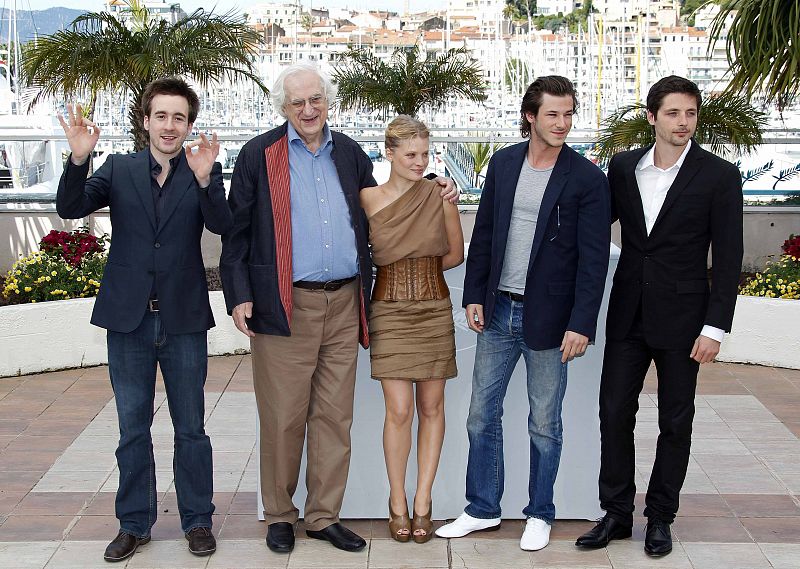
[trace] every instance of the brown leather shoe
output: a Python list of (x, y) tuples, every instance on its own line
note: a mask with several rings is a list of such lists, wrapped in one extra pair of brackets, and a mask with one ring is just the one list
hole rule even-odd
[(421, 544), (428, 542), (433, 536), (433, 525), (431, 519), (432, 507), (432, 503), (428, 502), (428, 510), (426, 515), (420, 515), (415, 511), (411, 523), (411, 527), (414, 543)]
[(216, 551), (216, 541), (212, 533), (210, 528), (204, 527), (196, 527), (184, 535), (189, 542), (189, 549), (192, 554), (199, 556), (204, 556), (212, 554)]
[(105, 561), (112, 562), (117, 562), (126, 559), (134, 554), (139, 545), (144, 545), (150, 541), (150, 535), (142, 539), (121, 530), (116, 537), (110, 542), (105, 551), (104, 556)]

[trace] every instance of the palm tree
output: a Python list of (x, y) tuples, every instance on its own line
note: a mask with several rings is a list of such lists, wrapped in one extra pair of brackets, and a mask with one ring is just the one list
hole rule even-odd
[[(699, 114), (695, 140), (717, 154), (733, 153), (738, 154), (750, 152), (762, 143), (762, 130), (767, 126), (767, 115), (756, 109), (743, 97), (728, 93), (706, 99), (703, 103)], [(596, 142), (598, 159), (603, 162), (608, 161), (615, 153), (635, 147), (645, 146), (655, 142), (655, 133), (653, 127), (647, 122), (645, 105), (638, 103), (622, 107), (605, 119)]]
[(473, 187), (483, 187), (480, 183), (480, 176), (484, 169), (488, 164), (493, 154), (498, 150), (504, 147), (506, 143), (486, 142), (466, 142), (465, 147), (472, 158), (473, 166), (472, 171), (473, 181)]
[(779, 108), (785, 107), (800, 91), (800, 4), (799, 0), (721, 0), (720, 11), (713, 21), (709, 33), (712, 39), (710, 51), (727, 28), (727, 18), (733, 17), (727, 32), (726, 46), (728, 60), (732, 74), (727, 91), (733, 93), (743, 92), (748, 99), (757, 93), (762, 92), (767, 102), (776, 102)]
[(157, 78), (174, 75), (187, 76), (203, 87), (215, 81), (247, 79), (253, 81), (265, 95), (268, 91), (257, 76), (250, 56), (261, 43), (260, 35), (246, 24), (244, 18), (230, 13), (215, 15), (199, 9), (173, 24), (161, 19), (150, 19), (147, 11), (138, 0), (129, 0), (129, 8), (132, 16), (130, 28), (111, 14), (89, 12), (76, 18), (69, 29), (39, 38), (26, 54), (22, 72), (24, 84), (38, 90), (30, 106), (47, 97), (62, 93), (68, 97), (87, 95), (93, 100), (96, 93), (102, 90), (126, 89), (130, 92), (129, 117), (135, 149), (140, 150), (147, 146), (148, 138), (143, 126), (142, 93), (148, 83)]
[(415, 116), (422, 107), (441, 108), (450, 96), (459, 96), (477, 102), (486, 100), (486, 87), (479, 64), (465, 47), (450, 49), (437, 54), (431, 51), (421, 58), (420, 47), (416, 45), (411, 49), (396, 48), (388, 64), (365, 49), (354, 49), (345, 53), (345, 63), (334, 71), (333, 78), (338, 84), (341, 107), (346, 109), (366, 106), (383, 111)]

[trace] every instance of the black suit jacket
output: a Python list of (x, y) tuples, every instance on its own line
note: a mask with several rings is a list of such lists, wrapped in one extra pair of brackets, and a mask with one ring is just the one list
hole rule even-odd
[[(636, 165), (650, 147), (619, 153), (610, 162), (608, 174), (613, 200), (614, 218), (620, 220), (622, 235), (622, 250), (610, 297), (607, 321), (607, 338), (614, 340), (623, 339), (629, 331), (641, 303), (644, 337), (651, 346), (663, 349), (682, 349), (691, 346), (705, 324), (730, 331), (738, 289), (743, 252), (742, 221), (743, 202), (740, 173), (734, 165), (704, 150), (694, 141), (667, 195), (649, 237), (646, 232), (642, 202), (635, 174)], [(712, 283), (710, 287), (707, 276), (707, 263), (709, 244), (712, 251)]]
[(154, 279), (157, 285), (161, 321), (169, 334), (178, 334), (204, 331), (214, 326), (208, 295), (200, 244), (204, 225), (212, 232), (222, 234), (231, 227), (232, 216), (226, 201), (220, 164), (216, 162), (212, 170), (211, 187), (201, 191), (184, 157), (178, 162), (169, 191), (165, 194), (160, 226), (156, 226), (155, 209), (151, 186), (149, 149), (133, 154), (114, 154), (87, 180), (88, 162), (80, 166), (74, 166), (69, 158), (59, 184), (56, 203), (58, 214), (63, 218), (82, 218), (103, 207), (109, 207), (113, 234), (107, 263), (91, 320), (93, 324), (113, 331), (127, 333), (137, 328), (143, 318)]
[[(610, 242), (610, 211), (607, 179), (597, 167), (565, 144), (560, 152), (546, 188), (540, 208), (528, 265), (523, 316), (524, 342), (535, 351), (560, 347), (566, 329), (594, 339), (598, 314), (602, 299), (608, 265)], [(528, 141), (497, 151), (490, 161), (467, 256), (463, 303), (484, 305), (484, 319), (487, 326), (491, 321), (503, 265), (516, 187), (529, 145)]]

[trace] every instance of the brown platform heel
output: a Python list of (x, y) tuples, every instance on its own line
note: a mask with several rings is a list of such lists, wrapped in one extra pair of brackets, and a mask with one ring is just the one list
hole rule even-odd
[[(415, 511), (411, 524), (411, 532), (414, 542), (418, 544), (422, 544), (430, 541), (433, 536), (433, 525), (431, 520), (432, 504), (430, 501), (427, 515), (418, 515)], [(414, 533), (420, 530), (426, 532), (423, 534)]]
[[(408, 542), (411, 536), (410, 523), (407, 508), (405, 513), (398, 515), (392, 511), (391, 501), (389, 501), (389, 515), (390, 519), (388, 524), (391, 537), (398, 542)], [(404, 529), (407, 533), (401, 533)]]

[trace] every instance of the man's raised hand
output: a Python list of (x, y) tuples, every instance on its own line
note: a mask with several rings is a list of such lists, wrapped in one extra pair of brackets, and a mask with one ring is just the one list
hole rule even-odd
[(200, 133), (200, 138), (186, 145), (185, 150), (187, 162), (194, 174), (199, 186), (204, 188), (210, 186), (210, 175), (214, 163), (219, 152), (220, 146), (217, 140), (217, 135), (214, 131), (210, 142), (205, 134)]
[(83, 116), (83, 110), (79, 103), (73, 108), (72, 104), (67, 104), (68, 118), (68, 122), (59, 114), (58, 119), (66, 135), (72, 155), (71, 160), (75, 165), (84, 164), (95, 147), (99, 138), (100, 130), (93, 122)]

